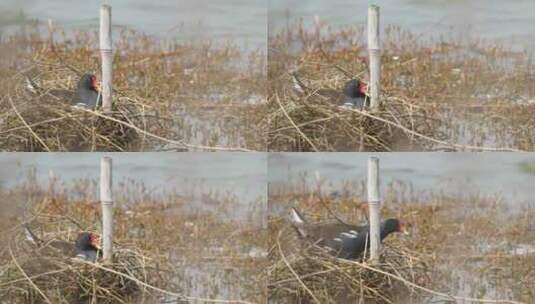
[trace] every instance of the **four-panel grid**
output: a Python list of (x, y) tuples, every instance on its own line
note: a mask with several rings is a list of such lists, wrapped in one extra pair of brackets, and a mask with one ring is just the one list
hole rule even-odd
[(535, 46), (535, 4), (517, 0), (460, 1), (254, 0), (178, 0), (27, 1), (3, 0), (0, 9), (0, 181), (0, 303), (281, 303), (535, 303), (535, 153), (535, 66), (531, 59)]

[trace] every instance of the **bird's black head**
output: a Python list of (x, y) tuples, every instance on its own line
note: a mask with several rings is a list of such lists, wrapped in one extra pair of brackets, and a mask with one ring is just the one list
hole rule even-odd
[(383, 231), (384, 237), (389, 234), (395, 232), (403, 232), (403, 225), (401, 221), (395, 218), (390, 218), (385, 221), (383, 226), (384, 232)]
[(78, 89), (90, 89), (88, 90), (98, 91), (98, 85), (97, 80), (95, 75), (91, 74), (84, 74), (80, 79), (78, 85)]
[(76, 241), (75, 246), (78, 250), (83, 251), (95, 251), (100, 249), (98, 237), (94, 234), (89, 232), (84, 232), (80, 233), (77, 240)]
[(344, 91), (344, 95), (351, 98), (362, 98), (366, 97), (367, 87), (367, 85), (363, 83), (356, 79), (352, 79), (345, 84)]

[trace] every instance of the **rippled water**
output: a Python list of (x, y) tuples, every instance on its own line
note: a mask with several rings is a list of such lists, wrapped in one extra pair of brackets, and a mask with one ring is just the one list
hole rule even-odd
[[(161, 0), (157, 1), (137, 0), (108, 0), (112, 7), (113, 25), (118, 26), (124, 26), (138, 30), (148, 34), (163, 37), (168, 37), (185, 41), (199, 40), (234, 41), (243, 47), (258, 48), (265, 48), (267, 36), (266, 26), (267, 18), (267, 9), (266, 0), (234, 0), (228, 1), (206, 0)], [(49, 19), (69, 29), (98, 29), (100, 1), (44, 0), (3, 0), (0, 4), (0, 28), (16, 25), (24, 19), (19, 16), (22, 12), (25, 18), (36, 19), (45, 22)]]
[(367, 15), (367, 6), (371, 3), (379, 5), (381, 9), (381, 21), (383, 25), (394, 25), (409, 29), (417, 33), (423, 33), (430, 36), (443, 35), (450, 35), (466, 37), (468, 35), (493, 40), (499, 40), (511, 44), (516, 48), (523, 49), (535, 50), (535, 1), (527, 0), (513, 0), (509, 1), (495, 0), (380, 0), (372, 1), (336, 0), (329, 1), (315, 0), (304, 1), (293, 0), (270, 0), (269, 5), (269, 28), (274, 31), (285, 26), (289, 20), (294, 21), (302, 18), (305, 25), (313, 27), (315, 15), (319, 18), (320, 22), (336, 27), (365, 24)]
[[(347, 180), (360, 180), (366, 178), (367, 159), (371, 155), (379, 155), (381, 163), (381, 178), (383, 186), (397, 180), (412, 184), (415, 190), (427, 191), (432, 190), (443, 190), (454, 194), (459, 193), (472, 194), (476, 192), (488, 195), (500, 194), (511, 200), (526, 202), (535, 198), (533, 187), (535, 183), (535, 156), (528, 153), (384, 153), (379, 154), (361, 153), (277, 153), (269, 155), (261, 153), (112, 153), (114, 181), (120, 181), (128, 178), (142, 182), (155, 191), (186, 188), (199, 184), (199, 190), (229, 191), (245, 202), (249, 202), (266, 196), (266, 180), (274, 185), (287, 183), (290, 177), (294, 177), (301, 172), (309, 172), (309, 184), (315, 184), (315, 172), (335, 186)], [(0, 185), (8, 187), (24, 180), (30, 168), (35, 168), (38, 180), (46, 184), (51, 170), (65, 181), (83, 178), (98, 179), (100, 157), (111, 154), (94, 153), (1, 153), (0, 158)]]
[[(519, 48), (535, 49), (535, 1), (527, 0), (513, 0), (509, 1), (493, 0), (388, 0), (366, 1), (342, 0), (323, 1), (319, 0), (236, 0), (228, 1), (206, 0), (164, 0), (158, 1), (136, 0), (109, 0), (113, 7), (113, 23), (118, 26), (127, 26), (154, 35), (188, 40), (195, 39), (237, 40), (248, 46), (266, 48), (266, 22), (271, 30), (276, 30), (286, 26), (288, 18), (292, 21), (302, 18), (306, 25), (312, 26), (317, 15), (320, 21), (335, 27), (354, 25), (365, 25), (367, 5), (372, 2), (381, 6), (382, 25), (397, 25), (421, 33), (436, 35), (475, 36), (493, 40), (498, 39)], [(100, 1), (40, 0), (3, 0), (0, 4), (0, 29), (16, 24), (21, 22), (20, 12), (27, 18), (36, 19), (46, 22), (49, 18), (68, 28), (98, 28), (98, 12)]]
[(344, 181), (352, 181), (365, 180), (367, 172), (367, 160), (370, 155), (379, 155), (380, 161), (381, 186), (384, 190), (387, 184), (397, 181), (410, 183), (415, 191), (430, 192), (438, 193), (442, 192), (453, 195), (459, 194), (465, 196), (477, 194), (486, 195), (502, 195), (511, 204), (532, 203), (535, 198), (535, 175), (532, 170), (535, 163), (535, 156), (528, 153), (438, 153), (384, 153), (380, 154), (360, 153), (280, 153), (270, 155), (268, 167), (269, 182), (273, 187), (284, 186), (291, 179), (295, 180), (298, 174), (304, 172), (308, 173), (307, 183), (312, 186), (316, 184), (316, 172), (331, 185), (330, 190), (334, 191), (339, 190)]
[(100, 172), (100, 158), (105, 155), (111, 155), (113, 160), (113, 169), (114, 187), (126, 179), (132, 179), (143, 183), (154, 192), (167, 190), (188, 191), (193, 187), (201, 194), (211, 191), (228, 192), (236, 196), (239, 202), (246, 204), (266, 196), (266, 155), (260, 153), (256, 154), (242, 153), (117, 153), (113, 154), (93, 153), (0, 153), (0, 185), (6, 187), (14, 185), (25, 180), (30, 169), (35, 169), (38, 181), (48, 183), (50, 171), (67, 183), (83, 178), (98, 180)]

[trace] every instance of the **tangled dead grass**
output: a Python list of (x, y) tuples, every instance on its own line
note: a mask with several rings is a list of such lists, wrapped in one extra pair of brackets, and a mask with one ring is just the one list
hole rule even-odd
[(39, 28), (26, 25), (21, 31), (11, 36), (1, 38), (0, 87), (3, 93), (0, 99), (0, 149), (8, 151), (117, 151), (170, 150), (265, 150), (265, 141), (261, 135), (265, 119), (260, 113), (265, 111), (264, 60), (261, 51), (244, 51), (230, 43), (216, 46), (209, 42), (196, 44), (178, 44), (172, 41), (166, 41), (126, 29), (120, 32), (114, 46), (114, 100), (113, 113), (107, 114), (97, 111), (74, 109), (47, 96), (34, 96), (27, 91), (23, 74), (31, 74), (45, 90), (56, 89), (74, 89), (80, 76), (88, 71), (100, 76), (97, 32), (66, 32), (55, 28), (46, 35)]
[(350, 261), (332, 257), (316, 246), (298, 239), (294, 229), (289, 226), (286, 214), (289, 202), (295, 202), (300, 210), (308, 213), (307, 217), (312, 221), (341, 220), (352, 224), (365, 221), (362, 197), (366, 196), (365, 184), (344, 181), (341, 191), (349, 195), (340, 197), (331, 197), (322, 190), (321, 183), (315, 187), (299, 181), (269, 189), (270, 209), (274, 211), (270, 216), (268, 283), (270, 300), (281, 303), (331, 303), (364, 301), (375, 303), (427, 303), (431, 301), (438, 303), (465, 302), (470, 303), (532, 303), (535, 298), (534, 290), (535, 240), (532, 231), (535, 224), (533, 207), (522, 203), (507, 202), (500, 196), (449, 196), (442, 192), (427, 191), (417, 192), (408, 184), (398, 181), (386, 188), (382, 213), (385, 217), (396, 216), (410, 224), (410, 236), (393, 236), (385, 239), (381, 255), (381, 265), (374, 266), (364, 261)]
[(79, 231), (96, 231), (94, 220), (98, 217), (92, 205), (83, 202), (67, 203), (57, 198), (46, 197), (31, 207), (31, 221), (27, 223), (34, 229), (39, 227), (41, 237), (46, 243), (42, 246), (37, 246), (27, 241), (22, 226), (18, 225), (10, 231), (7, 242), (8, 246), (2, 251), (5, 261), (0, 272), (0, 299), (8, 300), (12, 303), (92, 303), (96, 301), (100, 303), (119, 303), (130, 302), (140, 298), (157, 299), (163, 294), (173, 295), (177, 298), (187, 300), (178, 293), (166, 291), (165, 288), (176, 290), (172, 283), (173, 274), (170, 261), (141, 248), (124, 237), (127, 231), (119, 231), (114, 240), (115, 246), (112, 263), (93, 263), (70, 257), (48, 245), (50, 240), (65, 240), (73, 243)]
[[(9, 190), (1, 189), (0, 240), (4, 245), (0, 251), (0, 302), (21, 303), (176, 303), (200, 302), (205, 303), (263, 303), (265, 298), (263, 281), (255, 279), (263, 272), (259, 265), (265, 260), (260, 257), (247, 255), (252, 248), (259, 248), (266, 242), (258, 228), (245, 221), (225, 222), (216, 216), (230, 210), (228, 204), (237, 204), (233, 195), (226, 198), (211, 194), (206, 198), (212, 203), (210, 211), (201, 211), (205, 206), (188, 204), (189, 200), (174, 193), (162, 195), (148, 195), (142, 183), (130, 180), (120, 183), (122, 190), (115, 193), (116, 205), (114, 211), (114, 261), (110, 264), (101, 262), (91, 263), (65, 256), (47, 246), (38, 248), (26, 240), (20, 225), (21, 221), (29, 223), (35, 233), (44, 241), (57, 240), (74, 241), (80, 231), (91, 231), (99, 234), (101, 221), (100, 206), (93, 198), (96, 182), (81, 180), (67, 187), (56, 177), (46, 189), (36, 184), (35, 178), (30, 178), (27, 182)], [(258, 214), (253, 214), (251, 221), (257, 222)], [(221, 206), (212, 206), (220, 201)]]
[[(380, 264), (369, 264), (367, 259), (349, 260), (334, 257), (316, 244), (300, 239), (285, 218), (274, 217), (270, 222), (270, 244), (268, 273), (269, 283), (269, 298), (284, 303), (328, 303), (351, 302), (394, 303), (398, 301), (417, 300), (425, 297), (428, 285), (432, 282), (430, 276), (432, 272), (429, 257), (412, 249), (406, 240), (394, 239), (386, 239), (380, 255)], [(321, 194), (321, 188), (318, 192), (299, 195), (302, 208), (307, 205), (307, 210), (319, 211), (310, 217), (314, 218), (326, 213), (332, 218), (334, 210), (329, 209), (333, 202)], [(344, 211), (363, 219), (364, 204), (352, 200), (338, 202), (336, 212)], [(276, 202), (280, 198), (274, 194)]]
[[(32, 151), (115, 151), (136, 150), (145, 145), (155, 144), (155, 136), (169, 136), (169, 132), (164, 130), (172, 130), (172, 124), (167, 122), (142, 104), (136, 102), (125, 96), (114, 102), (113, 112), (104, 114), (100, 112), (73, 107), (61, 101), (51, 101), (49, 96), (29, 96), (21, 82), (5, 97), (7, 107), (3, 120), (4, 125), (2, 141), (1, 145), (8, 150)], [(76, 80), (81, 76), (77, 73), (73, 73), (66, 79), (68, 84), (63, 84), (60, 79), (52, 87), (74, 87), (72, 79)], [(60, 69), (55, 71), (63, 75), (70, 73)]]
[(384, 245), (380, 258), (382, 263), (375, 265), (371, 265), (364, 261), (356, 261), (341, 259), (334, 257), (315, 245), (310, 243), (303, 250), (290, 254), (283, 252), (280, 237), (289, 231), (281, 230), (275, 246), (271, 249), (270, 258), (272, 262), (268, 269), (270, 299), (281, 299), (281, 303), (334, 303), (363, 301), (377, 303), (391, 303), (398, 299), (400, 294), (408, 294), (407, 298), (417, 299), (421, 291), (414, 286), (420, 287), (429, 281), (430, 269), (426, 262), (415, 252), (410, 252), (402, 243)]
[[(23, 248), (15, 245), (28, 243), (22, 236), (10, 242), (9, 251), (13, 259), (3, 267), (2, 286), (1, 290), (2, 298), (12, 300), (14, 304), (21, 299), (26, 303), (77, 303), (95, 301), (102, 303), (118, 303), (135, 299), (140, 295), (142, 290), (148, 285), (152, 287), (162, 278), (158, 273), (159, 271), (144, 254), (136, 250), (121, 248), (115, 251), (113, 256), (114, 262), (109, 264), (95, 264), (72, 258), (68, 258), (60, 254), (52, 254), (53, 250), (46, 247), (42, 248)], [(43, 251), (47, 252), (46, 256), (42, 256)]]
[(531, 87), (535, 84), (530, 59), (526, 52), (513, 52), (506, 47), (477, 40), (465, 42), (456, 38), (431, 41), (395, 27), (387, 27), (383, 38), (381, 98), (384, 106), (376, 113), (344, 109), (323, 100), (295, 92), (289, 74), (296, 71), (311, 89), (341, 89), (346, 81), (353, 78), (366, 79), (368, 70), (364, 28), (356, 28), (324, 31), (321, 36), (318, 29), (308, 29), (297, 23), (269, 36), (269, 118), (271, 124), (268, 139), (268, 150), (273, 151), (341, 151), (442, 150), (532, 150), (531, 140), (532, 120), (533, 112)]

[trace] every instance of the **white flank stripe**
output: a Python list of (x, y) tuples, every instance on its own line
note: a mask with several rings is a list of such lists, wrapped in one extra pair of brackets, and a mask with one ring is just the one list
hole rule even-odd
[(353, 234), (345, 232), (342, 232), (341, 235), (345, 237), (352, 238), (357, 238), (357, 236)]

